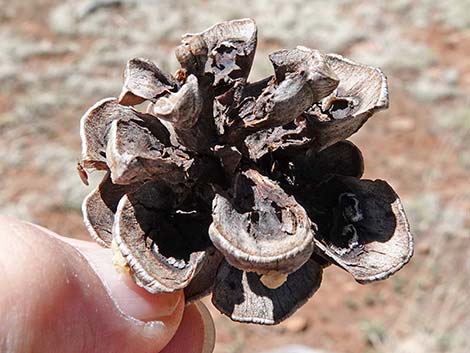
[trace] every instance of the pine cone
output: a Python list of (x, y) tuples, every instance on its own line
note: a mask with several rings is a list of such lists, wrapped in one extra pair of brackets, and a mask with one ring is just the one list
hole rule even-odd
[[(200, 33), (184, 35), (175, 55), (182, 66), (173, 77), (146, 59), (136, 58), (129, 61), (124, 73), (125, 81), (119, 98), (108, 98), (98, 102), (81, 119), (82, 156), (81, 178), (91, 169), (105, 170), (106, 174), (100, 185), (83, 202), (85, 223), (92, 237), (103, 246), (115, 247), (137, 284), (153, 294), (184, 289), (187, 303), (211, 293), (214, 306), (234, 320), (262, 324), (275, 324), (285, 319), (309, 299), (320, 286), (323, 268), (330, 264), (340, 266), (362, 284), (384, 279), (402, 268), (412, 256), (413, 241), (400, 199), (385, 181), (360, 180), (363, 173), (363, 158), (359, 149), (346, 139), (360, 128), (376, 111), (388, 108), (387, 79), (379, 69), (359, 64), (339, 56), (302, 47), (281, 50), (269, 55), (274, 68), (274, 75), (252, 84), (247, 80), (256, 49), (257, 31), (253, 19), (244, 19), (220, 23)], [(132, 107), (148, 101), (146, 113)]]

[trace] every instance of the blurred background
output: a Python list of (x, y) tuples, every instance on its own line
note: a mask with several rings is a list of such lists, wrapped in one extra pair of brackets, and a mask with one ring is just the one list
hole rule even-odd
[(85, 188), (75, 171), (80, 155), (79, 120), (86, 109), (101, 98), (120, 94), (124, 66), (129, 58), (144, 55), (172, 73), (178, 67), (173, 51), (183, 33), (200, 31), (219, 21), (245, 17), (253, 17), (258, 23), (258, 46), (251, 81), (272, 74), (267, 54), (278, 49), (301, 45), (341, 54), (363, 63), (381, 67), (388, 77), (391, 101), (389, 110), (375, 115), (352, 139), (364, 152), (367, 179), (383, 178), (391, 184), (402, 198), (416, 241), (415, 255), (410, 264), (387, 281), (361, 286), (343, 271), (331, 267), (326, 270), (322, 287), (308, 304), (279, 326), (269, 327), (236, 324), (218, 314), (210, 305), (218, 332), (215, 353), (242, 353), (268, 351), (289, 344), (299, 344), (329, 353), (412, 352), (470, 352), (470, 0), (401, 0), (373, 1), (262, 0), (258, 1), (102, 0), (63, 1), (57, 0), (0, 1), (0, 212), (38, 223), (64, 235), (88, 239), (81, 217), (81, 202), (99, 178), (98, 172), (91, 175), (92, 185)]

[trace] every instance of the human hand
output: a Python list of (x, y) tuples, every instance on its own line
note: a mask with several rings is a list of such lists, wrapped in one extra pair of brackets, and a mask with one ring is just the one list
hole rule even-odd
[(214, 331), (212, 319), (202, 303), (185, 306), (183, 292), (153, 295), (135, 285), (129, 277), (118, 274), (113, 266), (111, 250), (103, 248), (95, 243), (65, 238), (38, 226), (7, 218), (0, 217), (0, 352), (73, 353), (100, 353), (107, 352), (158, 353), (204, 353), (213, 351)]

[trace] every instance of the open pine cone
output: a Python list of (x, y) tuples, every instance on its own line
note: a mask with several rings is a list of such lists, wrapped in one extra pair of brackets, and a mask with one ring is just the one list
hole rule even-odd
[[(323, 268), (332, 263), (347, 270), (360, 284), (385, 279), (407, 263), (413, 253), (413, 241), (400, 199), (385, 181), (362, 180), (363, 160), (360, 150), (346, 139), (356, 131), (377, 111), (388, 107), (387, 79), (379, 69), (356, 63), (335, 54), (326, 54), (303, 47), (280, 50), (270, 55), (275, 74), (253, 84), (247, 81), (256, 49), (257, 31), (253, 19), (244, 19), (220, 23), (200, 33), (184, 35), (175, 53), (182, 67), (173, 75), (164, 72), (148, 59), (133, 58), (127, 64), (123, 89), (119, 97), (101, 100), (87, 111), (81, 121), (83, 178), (90, 169), (106, 170), (106, 174), (100, 185), (83, 202), (85, 223), (92, 237), (103, 246), (115, 246), (137, 284), (152, 293), (170, 292), (184, 289), (188, 303), (212, 292), (212, 301), (219, 310), (234, 320), (262, 324), (275, 324), (286, 318), (310, 298), (320, 286)], [(149, 101), (146, 113), (130, 107)]]

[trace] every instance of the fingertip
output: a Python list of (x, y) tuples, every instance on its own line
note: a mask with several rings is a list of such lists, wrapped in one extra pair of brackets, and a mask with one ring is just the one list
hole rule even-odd
[(154, 321), (172, 315), (180, 306), (184, 307), (184, 296), (182, 291), (178, 291), (171, 293), (151, 294), (144, 289), (136, 285), (128, 273), (121, 273), (117, 271), (112, 261), (112, 253), (110, 249), (104, 248), (95, 243), (76, 240), (64, 240), (79, 250), (102, 281), (110, 296), (122, 314), (144, 322)]
[[(86, 347), (88, 352), (116, 351), (123, 352), (159, 352), (171, 339), (179, 326), (184, 310), (184, 296), (182, 292), (160, 295), (152, 295), (135, 285), (130, 278), (120, 278), (112, 264), (110, 251), (90, 242), (66, 239), (43, 228), (13, 219), (0, 218), (0, 249), (3, 253), (1, 265), (7, 268), (7, 277), (11, 279), (7, 288), (3, 288), (0, 297), (0, 304), (11, 303), (15, 310), (7, 310), (8, 316), (2, 315), (2, 321), (8, 322), (9, 332), (24, 339), (16, 341), (12, 338), (10, 346), (14, 352), (17, 343), (25, 347), (35, 347), (37, 352), (64, 351), (84, 351), (80, 347)], [(29, 295), (25, 288), (34, 288), (34, 296)]]
[[(193, 353), (209, 353), (213, 351), (215, 342), (215, 330), (212, 318), (206, 307), (200, 302), (185, 306), (183, 291), (155, 295), (136, 285), (129, 275), (118, 273), (111, 261), (111, 253), (109, 249), (104, 249), (93, 243), (73, 240), (73, 244), (84, 256), (101, 279), (116, 307), (126, 316), (141, 321), (135, 324), (135, 332), (151, 344), (155, 335), (160, 336), (160, 342), (171, 342), (163, 349), (163, 353)], [(139, 345), (147, 345), (143, 341)], [(161, 327), (165, 328), (162, 332)], [(161, 345), (153, 346), (156, 348)]]

